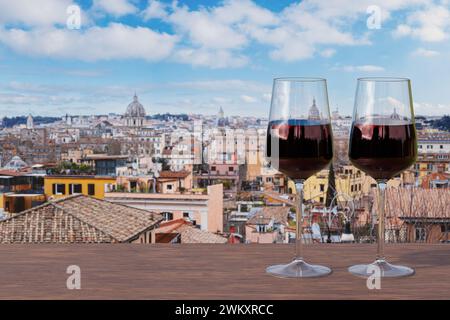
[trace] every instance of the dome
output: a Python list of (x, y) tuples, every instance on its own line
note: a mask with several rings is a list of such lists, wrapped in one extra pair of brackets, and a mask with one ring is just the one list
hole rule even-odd
[(310, 108), (309, 110), (309, 114), (308, 119), (313, 120), (320, 120), (320, 113), (318, 108), (317, 108), (315, 99), (313, 99), (313, 104)]
[(144, 108), (142, 104), (138, 101), (138, 98), (136, 94), (135, 94), (132, 102), (128, 105), (125, 115), (125, 117), (145, 117), (146, 113)]
[(7, 169), (17, 170), (22, 168), (27, 167), (27, 165), (20, 157), (16, 156), (14, 156), (5, 166), (6, 170)]

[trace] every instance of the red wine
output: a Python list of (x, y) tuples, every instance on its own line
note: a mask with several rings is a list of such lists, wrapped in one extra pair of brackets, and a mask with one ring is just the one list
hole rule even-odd
[(375, 179), (389, 179), (393, 177), (409, 167), (415, 162), (417, 154), (416, 134), (414, 125), (406, 121), (398, 120), (391, 121), (383, 119), (374, 123), (354, 123), (352, 127), (350, 144), (349, 149), (349, 157), (353, 165), (368, 174)]
[[(272, 151), (271, 147), (273, 139), (277, 139), (279, 146), (279, 151), (278, 170), (293, 179), (306, 179), (329, 165), (333, 157), (332, 133), (331, 124), (323, 121), (307, 120), (289, 120), (287, 121), (273, 121), (269, 123), (267, 137), (266, 154), (270, 159)], [(277, 161), (272, 161), (273, 165)]]

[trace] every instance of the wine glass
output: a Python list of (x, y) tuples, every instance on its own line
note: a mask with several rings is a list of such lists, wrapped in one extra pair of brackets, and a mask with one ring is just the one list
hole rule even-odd
[(273, 168), (283, 173), (295, 183), (296, 191), (296, 255), (291, 263), (271, 266), (265, 270), (270, 274), (281, 277), (318, 277), (327, 275), (331, 273), (331, 269), (324, 266), (307, 264), (303, 259), (302, 241), (303, 213), (303, 187), (306, 179), (329, 165), (333, 157), (332, 133), (327, 91), (326, 80), (318, 78), (278, 78), (274, 80), (271, 106), (267, 136), (266, 155)]
[(410, 79), (401, 78), (362, 78), (358, 80), (349, 148), (349, 157), (352, 164), (372, 177), (377, 181), (378, 193), (378, 243), (376, 260), (370, 265), (356, 265), (349, 268), (349, 272), (356, 275), (368, 277), (373, 273), (375, 266), (379, 267), (381, 277), (400, 277), (414, 274), (414, 270), (408, 267), (389, 264), (386, 260), (384, 252), (385, 234), (385, 191), (388, 180), (413, 165), (416, 160), (417, 152), (417, 144)]

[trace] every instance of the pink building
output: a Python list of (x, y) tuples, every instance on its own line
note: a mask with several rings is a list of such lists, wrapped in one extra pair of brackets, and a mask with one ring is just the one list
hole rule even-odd
[(214, 163), (209, 165), (209, 172), (203, 172), (194, 176), (194, 184), (199, 187), (205, 186), (209, 184), (216, 184), (220, 183), (224, 185), (225, 192), (235, 192), (239, 189), (241, 181), (243, 171), (240, 164), (218, 164)]
[(105, 193), (105, 199), (114, 203), (118, 203), (137, 208), (159, 213), (163, 215), (165, 221), (184, 219), (199, 227), (200, 229), (214, 233), (223, 233), (223, 187), (221, 183), (216, 185), (208, 186), (206, 194), (182, 193), (148, 193), (126, 192), (115, 192)]
[(290, 207), (284, 206), (278, 206), (274, 207), (264, 207), (248, 220), (246, 224), (246, 243), (278, 243), (287, 242), (285, 232), (288, 227), (288, 218)]

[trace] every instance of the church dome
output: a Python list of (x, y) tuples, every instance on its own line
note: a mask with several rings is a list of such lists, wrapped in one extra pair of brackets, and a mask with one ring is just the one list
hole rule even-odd
[(4, 167), (5, 169), (18, 170), (22, 168), (27, 167), (27, 165), (20, 157), (16, 156), (14, 156)]
[(320, 120), (320, 114), (319, 110), (316, 105), (316, 101), (317, 100), (313, 99), (313, 103), (309, 110), (309, 114), (308, 119), (313, 120)]
[(144, 108), (142, 104), (138, 101), (138, 98), (136, 94), (135, 94), (132, 102), (128, 105), (125, 115), (125, 117), (145, 117), (146, 113)]

